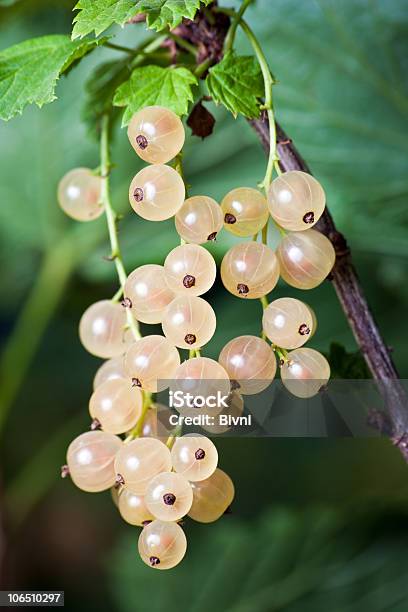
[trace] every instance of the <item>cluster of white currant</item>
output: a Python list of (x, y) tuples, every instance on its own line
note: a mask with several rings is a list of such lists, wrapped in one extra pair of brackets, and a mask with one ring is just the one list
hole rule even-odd
[[(175, 381), (203, 382), (215, 380), (230, 397), (227, 414), (242, 415), (244, 404), (242, 396), (261, 392), (273, 379), (277, 370), (276, 353), (280, 360), (282, 381), (290, 392), (300, 397), (312, 397), (329, 379), (330, 369), (325, 357), (313, 349), (301, 348), (316, 330), (314, 311), (301, 301), (290, 298), (277, 299), (264, 308), (263, 337), (241, 336), (228, 342), (221, 352), (218, 361), (201, 356), (200, 350), (214, 335), (217, 318), (210, 304), (200, 296), (211, 288), (216, 278), (216, 264), (211, 254), (201, 245), (215, 239), (222, 227), (239, 237), (256, 236), (253, 240), (239, 243), (227, 252), (221, 264), (221, 280), (232, 294), (245, 299), (261, 298), (265, 306), (266, 296), (276, 285), (280, 274), (287, 283), (301, 289), (310, 289), (322, 282), (333, 266), (335, 255), (332, 245), (322, 234), (312, 229), (324, 210), (325, 196), (319, 182), (303, 172), (289, 172), (272, 181), (267, 200), (257, 189), (239, 188), (228, 193), (220, 204), (205, 195), (185, 198), (185, 186), (180, 174), (166, 163), (180, 153), (186, 135), (181, 120), (167, 108), (147, 107), (133, 116), (128, 131), (129, 140), (139, 156), (150, 164), (133, 178), (129, 191), (130, 206), (143, 218), (156, 221), (173, 217), (182, 243), (168, 254), (163, 266), (150, 264), (139, 267), (129, 274), (123, 288), (123, 301), (103, 300), (91, 305), (82, 316), (79, 327), (80, 340), (89, 353), (107, 360), (97, 372), (89, 405), (93, 431), (82, 434), (72, 442), (68, 450), (66, 471), (80, 489), (94, 492), (114, 488), (114, 497), (123, 518), (133, 525), (144, 525), (139, 540), (139, 552), (146, 563), (158, 569), (174, 567), (186, 553), (186, 539), (178, 522), (185, 514), (200, 522), (211, 522), (223, 514), (234, 498), (234, 487), (229, 477), (217, 467), (218, 455), (214, 445), (207, 437), (195, 435), (175, 438), (166, 418), (167, 407), (152, 402), (152, 394), (165, 389)], [(104, 212), (101, 202), (102, 178), (89, 169), (79, 168), (68, 173), (60, 182), (58, 193), (60, 205), (68, 215), (83, 222), (94, 219)], [(270, 214), (280, 227), (284, 236), (276, 252), (255, 238), (266, 225)], [(163, 334), (135, 338), (128, 314), (132, 321), (162, 325)], [(190, 358), (181, 363), (177, 348), (190, 349)], [(227, 427), (213, 425), (208, 430), (214, 433), (226, 431)]]
[[(255, 239), (236, 244), (224, 256), (220, 271), (223, 284), (233, 295), (246, 299), (263, 298), (275, 288), (280, 274), (288, 284), (300, 289), (311, 289), (319, 285), (331, 271), (335, 260), (335, 252), (330, 240), (312, 228), (325, 209), (325, 194), (319, 183), (310, 175), (295, 170), (277, 177), (271, 184), (267, 199), (255, 188), (237, 188), (229, 192), (219, 204), (208, 196), (185, 197), (184, 184), (178, 172), (165, 164), (180, 152), (185, 136), (183, 124), (169, 109), (148, 106), (133, 116), (128, 131), (130, 143), (141, 158), (151, 164), (139, 172), (132, 180), (129, 191), (129, 201), (136, 213), (147, 220), (163, 220), (173, 217), (182, 243), (168, 254), (163, 266), (151, 265), (141, 266), (132, 272), (125, 286), (125, 294), (136, 318), (146, 323), (161, 323), (164, 334), (173, 345), (182, 348), (196, 349), (205, 345), (213, 336), (216, 326), (216, 318), (212, 307), (200, 296), (211, 288), (216, 279), (216, 266), (212, 255), (201, 245), (216, 238), (222, 227), (238, 237), (255, 237)], [(288, 390), (298, 397), (311, 397), (329, 380), (330, 368), (324, 356), (311, 348), (301, 348), (316, 330), (316, 319), (310, 307), (297, 299), (283, 298), (274, 301), (265, 308), (263, 319), (264, 336), (271, 341), (272, 347), (262, 338), (254, 336), (241, 336), (228, 343), (221, 352), (218, 364), (201, 358), (197, 366), (186, 362), (169, 374), (176, 378), (194, 369), (203, 368), (202, 378), (221, 378), (226, 373), (240, 393), (257, 393), (267, 386), (276, 374), (276, 361), (273, 350), (281, 357), (281, 379)], [(256, 242), (256, 236), (267, 224), (270, 214), (284, 235), (275, 253), (267, 244)]]

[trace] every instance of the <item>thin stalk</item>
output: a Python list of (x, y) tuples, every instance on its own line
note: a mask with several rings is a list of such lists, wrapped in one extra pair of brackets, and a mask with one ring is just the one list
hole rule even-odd
[(152, 394), (148, 392), (143, 392), (143, 406), (141, 415), (135, 428), (131, 431), (129, 435), (133, 438), (139, 437), (141, 435), (145, 418), (150, 407), (152, 403)]
[(208, 68), (210, 68), (214, 61), (213, 58), (209, 57), (201, 63), (197, 65), (197, 66), (194, 71), (194, 75), (198, 78), (199, 78), (206, 72)]
[(169, 38), (175, 42), (178, 46), (186, 51), (195, 57), (196, 57), (197, 53), (197, 48), (192, 44), (186, 40), (170, 31), (167, 35), (167, 38)]
[[(122, 258), (118, 237), (117, 226), (117, 215), (112, 206), (110, 198), (110, 172), (111, 168), (109, 140), (109, 115), (104, 115), (102, 119), (101, 128), (100, 155), (101, 177), (102, 181), (101, 192), (101, 202), (104, 207), (107, 223), (111, 249), (111, 259), (114, 261), (118, 276), (121, 289), (123, 290), (127, 277), (127, 275)], [(141, 336), (137, 322), (133, 317), (130, 309), (126, 307), (127, 323), (137, 341)]]
[(133, 56), (137, 53), (137, 51), (128, 47), (120, 45), (115, 44), (108, 41), (104, 43), (105, 47), (121, 52), (129, 54)]
[(237, 28), (242, 18), (244, 13), (248, 7), (254, 0), (243, 0), (243, 1), (239, 10), (235, 15), (233, 19), (224, 42), (224, 54), (232, 50), (235, 39)]
[(265, 245), (267, 245), (268, 239), (268, 227), (269, 217), (265, 225), (262, 229), (262, 243)]

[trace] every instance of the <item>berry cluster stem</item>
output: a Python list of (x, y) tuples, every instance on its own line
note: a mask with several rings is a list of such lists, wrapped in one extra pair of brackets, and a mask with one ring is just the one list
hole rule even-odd
[[(123, 291), (127, 276), (121, 253), (117, 229), (117, 215), (112, 205), (110, 197), (110, 173), (111, 169), (109, 137), (110, 128), (109, 115), (105, 114), (102, 118), (101, 125), (100, 154), (100, 164), (102, 184), (101, 193), (101, 202), (104, 207), (107, 223), (111, 249), (111, 253), (110, 258), (114, 261), (118, 276), (121, 292)], [(137, 341), (141, 336), (138, 324), (134, 318), (129, 308), (126, 311), (128, 325)]]

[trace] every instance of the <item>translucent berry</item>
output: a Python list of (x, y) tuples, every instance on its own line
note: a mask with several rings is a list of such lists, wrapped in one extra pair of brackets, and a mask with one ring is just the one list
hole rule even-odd
[(120, 438), (107, 432), (97, 431), (92, 431), (82, 434), (74, 439), (68, 447), (67, 456), (67, 462), (71, 478), (77, 487), (88, 492), (98, 492), (106, 490), (113, 486), (115, 482), (116, 474), (114, 468), (114, 461), (123, 444)]
[(324, 356), (316, 350), (308, 348), (299, 348), (292, 351), (288, 354), (288, 361), (281, 367), (281, 376), (282, 382), (287, 389), (294, 395), (301, 398), (309, 398), (317, 394), (322, 387), (326, 385), (330, 377), (330, 367), (328, 362)]
[(123, 445), (115, 460), (115, 470), (118, 481), (123, 483), (126, 489), (139, 495), (145, 495), (150, 480), (160, 472), (170, 471), (171, 467), (171, 460), (170, 451), (164, 443), (158, 440), (151, 438), (138, 438)]
[(142, 169), (132, 180), (129, 190), (129, 200), (131, 205), (135, 212), (145, 219), (152, 221), (161, 221), (170, 218), (176, 214), (183, 204), (185, 196), (185, 189), (184, 184), (179, 174), (171, 167), (164, 165), (153, 165)]
[(193, 499), (193, 494), (191, 486), (187, 479), (183, 475), (172, 472), (163, 472), (152, 479), (149, 484), (145, 497), (146, 506), (156, 519), (167, 521), (177, 521), (187, 514), (191, 507)]
[(122, 354), (118, 357), (112, 358), (104, 362), (98, 369), (95, 375), (93, 383), (93, 388), (94, 390), (100, 385), (109, 380), (119, 379), (123, 379), (127, 377), (124, 367), (124, 359)]
[(200, 481), (210, 477), (214, 472), (217, 466), (218, 460), (218, 453), (216, 447), (209, 438), (202, 436), (197, 436), (185, 435), (177, 439), (171, 451), (171, 456), (173, 468), (177, 473), (181, 474), (187, 479), (191, 481)]
[(162, 325), (163, 331), (168, 340), (176, 346), (180, 348), (199, 348), (206, 344), (212, 337), (216, 328), (216, 317), (214, 311), (208, 302), (199, 297), (193, 296), (179, 296), (172, 301), (167, 307), (163, 314)]
[(103, 214), (104, 208), (101, 202), (101, 187), (102, 181), (100, 176), (93, 174), (91, 170), (87, 168), (76, 168), (67, 173), (61, 180), (58, 186), (58, 199), (60, 206), (65, 213), (72, 218), (78, 221), (91, 221)]
[(224, 215), (224, 227), (234, 235), (243, 237), (252, 236), (260, 231), (265, 225), (269, 216), (266, 199), (260, 192), (255, 189), (249, 188), (237, 188), (229, 192), (224, 198), (221, 203), (221, 207)]
[(174, 402), (173, 407), (181, 414), (187, 416), (194, 416), (198, 414), (216, 415), (225, 407), (223, 403), (219, 398), (227, 398), (230, 391), (230, 382), (228, 374), (225, 370), (219, 363), (212, 359), (204, 357), (197, 357), (185, 361), (177, 368), (173, 380), (170, 384), (170, 389), (173, 393), (173, 397), (177, 398), (176, 392), (181, 391), (183, 395), (188, 395), (192, 397), (190, 401)]
[(164, 164), (176, 156), (181, 150), (183, 146), (185, 138), (185, 133), (183, 125), (179, 117), (173, 112), (167, 108), (159, 106), (147, 106), (132, 116), (128, 129), (128, 137), (132, 146), (141, 159), (151, 164)]
[(186, 553), (187, 545), (187, 541), (184, 533), (182, 529), (177, 523), (156, 520), (144, 527), (139, 537), (138, 547), (141, 558), (147, 565), (155, 569), (164, 570), (173, 568), (180, 563)]
[(143, 395), (139, 387), (133, 387), (129, 379), (115, 379), (106, 381), (97, 388), (92, 395), (90, 400), (89, 409), (91, 417), (99, 422), (103, 430), (115, 434), (121, 434), (127, 432), (135, 426), (141, 415), (143, 403)]
[(276, 371), (276, 358), (271, 348), (264, 339), (255, 336), (246, 335), (237, 337), (226, 344), (219, 355), (219, 361), (226, 371), (237, 387), (239, 393), (246, 395), (259, 393), (269, 386), (275, 375)]
[(216, 265), (213, 257), (204, 247), (194, 244), (186, 244), (174, 248), (167, 256), (164, 263), (165, 277), (168, 287), (178, 294), (198, 296), (206, 292), (211, 288), (215, 281), (216, 275)]
[(154, 520), (154, 516), (149, 511), (146, 506), (144, 497), (140, 495), (137, 495), (125, 489), (123, 489), (120, 494), (118, 501), (118, 509), (123, 519), (131, 525), (139, 526), (143, 526), (144, 524)]
[(232, 422), (227, 421), (224, 425), (221, 420), (223, 417), (230, 418), (238, 418), (242, 416), (244, 411), (244, 401), (241, 395), (236, 391), (231, 391), (228, 396), (227, 403), (227, 408), (223, 407), (219, 414), (216, 417), (214, 421), (207, 424), (202, 425), (203, 429), (212, 434), (223, 434), (230, 430), (234, 426)]
[(221, 275), (222, 281), (227, 290), (239, 297), (252, 299), (261, 297), (267, 294), (276, 286), (279, 276), (279, 267), (277, 258), (274, 252), (268, 247), (260, 243), (252, 242), (244, 242), (236, 245), (229, 250), (224, 257), (221, 266)]
[(202, 244), (208, 241), (214, 241), (223, 225), (223, 215), (222, 210), (216, 201), (209, 197), (205, 196), (194, 196), (185, 200), (184, 204), (175, 216), (175, 223), (178, 234), (188, 243)]
[(81, 318), (79, 326), (79, 334), (81, 342), (87, 351), (92, 354), (99, 357), (106, 358), (116, 357), (122, 355), (126, 350), (132, 339), (126, 332), (125, 328), (127, 323), (126, 318), (126, 311), (120, 304), (107, 300), (102, 300), (91, 305), (84, 313)]
[(268, 204), (271, 215), (280, 226), (291, 231), (302, 231), (311, 228), (319, 219), (324, 211), (326, 199), (324, 190), (318, 181), (309, 174), (301, 171), (289, 171), (276, 178), (271, 184), (268, 196)]
[(300, 289), (311, 289), (317, 286), (328, 276), (335, 262), (335, 252), (333, 246), (326, 236), (315, 230), (311, 229), (306, 231), (289, 233), (282, 240), (277, 250), (277, 255), (279, 260), (281, 277), (290, 285)]
[(141, 435), (144, 437), (151, 437), (156, 438), (164, 442), (166, 442), (175, 426), (170, 423), (170, 417), (175, 413), (169, 409), (169, 407), (156, 402), (151, 405), (144, 419)]
[(269, 340), (278, 346), (287, 349), (294, 349), (303, 345), (311, 338), (315, 331), (316, 327), (316, 321), (315, 316), (312, 310), (308, 305), (297, 299), (291, 298), (282, 298), (272, 301), (264, 311), (262, 323), (264, 331)]
[(203, 523), (209, 523), (218, 520), (230, 506), (234, 498), (235, 492), (233, 483), (230, 477), (223, 471), (217, 468), (209, 478), (198, 482), (191, 483), (193, 494), (193, 503), (188, 515), (194, 520)]
[(159, 335), (150, 335), (144, 337), (132, 344), (125, 356), (125, 369), (132, 380), (134, 385), (141, 387), (145, 390), (153, 392), (162, 391), (168, 387), (168, 382), (173, 376), (177, 368), (180, 364), (180, 357), (178, 351), (168, 339)]
[(166, 306), (174, 299), (175, 295), (165, 282), (165, 275), (163, 266), (152, 264), (148, 264), (136, 268), (128, 277), (124, 287), (124, 295), (131, 300), (131, 304), (132, 312), (137, 320), (144, 323), (153, 324), (161, 322), (163, 312)]

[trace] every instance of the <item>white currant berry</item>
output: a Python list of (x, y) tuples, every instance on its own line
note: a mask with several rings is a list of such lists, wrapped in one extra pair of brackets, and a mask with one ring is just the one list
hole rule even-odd
[(230, 477), (223, 471), (217, 468), (209, 478), (200, 481), (192, 482), (191, 485), (193, 492), (193, 502), (190, 510), (188, 514), (193, 520), (203, 523), (209, 523), (218, 520), (230, 506), (234, 498), (235, 492), (233, 483)]
[(151, 514), (146, 505), (144, 496), (138, 495), (127, 490), (123, 489), (120, 494), (118, 500), (118, 509), (123, 519), (131, 525), (142, 526), (154, 520), (155, 517)]
[(194, 244), (186, 244), (174, 248), (167, 256), (164, 263), (165, 279), (168, 287), (173, 290), (176, 294), (181, 294), (198, 296), (206, 292), (211, 288), (215, 281), (216, 275), (216, 265), (213, 257), (206, 249), (201, 246)]
[(143, 396), (140, 388), (132, 386), (130, 379), (115, 379), (104, 381), (93, 393), (90, 400), (89, 409), (91, 417), (97, 421), (104, 431), (115, 434), (121, 434), (130, 430), (135, 427), (142, 413), (143, 401)]
[(173, 468), (177, 473), (181, 474), (187, 479), (191, 481), (200, 481), (210, 477), (216, 469), (218, 462), (218, 453), (216, 448), (212, 441), (207, 437), (194, 435), (185, 435), (176, 439), (171, 451), (171, 456)]
[(68, 448), (67, 455), (67, 463), (71, 479), (78, 488), (88, 492), (98, 492), (106, 490), (113, 486), (115, 482), (116, 474), (114, 468), (115, 457), (122, 447), (123, 443), (121, 439), (113, 434), (101, 431), (90, 431), (82, 434), (73, 440)]
[(164, 312), (162, 322), (163, 332), (170, 342), (180, 348), (198, 348), (203, 346), (213, 337), (216, 327), (216, 316), (210, 304), (200, 297), (183, 295), (175, 298), (167, 307)]
[(171, 467), (171, 460), (170, 451), (164, 443), (158, 440), (151, 438), (139, 438), (123, 444), (115, 459), (115, 470), (117, 477), (117, 481), (123, 484), (126, 489), (139, 495), (144, 495), (151, 479), (160, 472), (170, 471)]
[(189, 482), (183, 475), (172, 472), (163, 472), (152, 478), (148, 486), (145, 497), (145, 502), (148, 509), (155, 518), (166, 521), (176, 521), (180, 519), (188, 513), (191, 507), (193, 500), (193, 494), (191, 486)]
[(266, 199), (260, 192), (255, 189), (249, 188), (237, 188), (229, 192), (224, 198), (221, 203), (221, 207), (224, 215), (224, 227), (232, 234), (243, 237), (252, 236), (260, 231), (265, 225), (269, 216)]
[(294, 395), (301, 398), (309, 398), (317, 394), (321, 388), (325, 386), (330, 377), (330, 367), (326, 358), (316, 350), (308, 348), (298, 348), (288, 353), (288, 361), (283, 364), (281, 368), (281, 377), (283, 385)]
[(238, 387), (239, 393), (246, 395), (256, 394), (267, 388), (272, 381), (275, 375), (277, 366), (275, 356), (271, 348), (264, 339), (254, 336), (246, 335), (237, 337), (226, 344), (219, 355), (219, 361), (230, 377)]
[(263, 244), (254, 242), (244, 242), (236, 245), (229, 250), (224, 257), (221, 266), (221, 278), (223, 283), (227, 290), (237, 297), (252, 299), (259, 298), (269, 293), (276, 286), (279, 276), (279, 266), (277, 258), (274, 252), (270, 248)]
[(125, 309), (120, 304), (107, 300), (101, 300), (91, 305), (84, 313), (81, 318), (79, 325), (79, 334), (81, 342), (87, 351), (96, 356), (104, 358), (110, 358), (122, 355), (130, 344), (131, 338), (126, 332), (127, 319)]
[(316, 319), (313, 310), (306, 304), (298, 299), (290, 298), (280, 298), (270, 303), (264, 311), (262, 322), (264, 331), (269, 340), (279, 347), (287, 349), (294, 349), (299, 347), (306, 343), (313, 335), (316, 329)]
[(139, 537), (138, 547), (141, 558), (147, 565), (155, 569), (163, 570), (170, 569), (179, 564), (185, 555), (187, 547), (187, 541), (184, 532), (178, 523), (156, 520), (144, 527)]
[(335, 251), (332, 244), (327, 237), (315, 230), (311, 229), (300, 232), (292, 232), (286, 235), (282, 240), (277, 250), (277, 256), (279, 260), (281, 277), (291, 286), (301, 289), (313, 289), (324, 281), (332, 269), (335, 262)]
[(150, 335), (142, 338), (131, 345), (125, 356), (125, 368), (128, 375), (132, 380), (133, 384), (151, 392), (163, 391), (168, 385), (180, 363), (180, 356), (174, 345), (165, 337), (158, 335)]
[(311, 228), (319, 219), (324, 211), (326, 200), (325, 193), (319, 182), (309, 174), (301, 171), (289, 171), (277, 177), (272, 183), (269, 190), (268, 199), (268, 204), (271, 215), (280, 226), (288, 230), (295, 231), (302, 231)]
[(131, 205), (135, 212), (146, 220), (155, 221), (161, 221), (170, 218), (176, 214), (183, 204), (185, 196), (185, 189), (183, 181), (178, 173), (171, 167), (164, 165), (152, 165), (141, 170), (132, 180), (129, 190), (129, 200)]
[(181, 150), (183, 146), (185, 138), (185, 133), (183, 125), (180, 119), (174, 112), (167, 108), (159, 106), (147, 106), (134, 114), (129, 124), (128, 131), (128, 137), (132, 146), (141, 159), (152, 164), (163, 164), (169, 161), (177, 155)]
[(175, 295), (173, 291), (168, 287), (165, 281), (165, 276), (164, 267), (156, 264), (148, 264), (136, 268), (127, 278), (124, 288), (124, 294), (131, 302), (132, 313), (138, 321), (150, 324), (160, 323), (164, 309), (174, 299)]
[(175, 223), (178, 234), (188, 243), (202, 244), (208, 241), (214, 241), (223, 225), (223, 215), (222, 210), (218, 203), (210, 197), (204, 196), (194, 196), (185, 200), (184, 204), (175, 216)]
[(121, 379), (127, 378), (127, 376), (124, 367), (124, 358), (122, 354), (120, 356), (106, 360), (98, 369), (95, 375), (93, 383), (93, 389), (95, 390), (98, 386), (102, 384), (108, 380)]
[(101, 190), (102, 182), (101, 177), (93, 173), (91, 169), (85, 168), (75, 168), (66, 174), (61, 180), (58, 186), (58, 199), (60, 206), (65, 213), (72, 218), (78, 221), (91, 221), (103, 214), (104, 208), (101, 202)]

